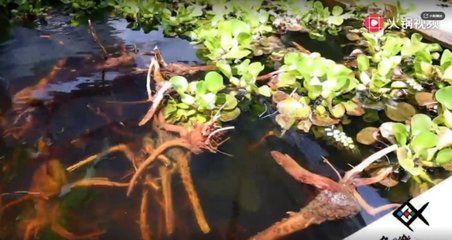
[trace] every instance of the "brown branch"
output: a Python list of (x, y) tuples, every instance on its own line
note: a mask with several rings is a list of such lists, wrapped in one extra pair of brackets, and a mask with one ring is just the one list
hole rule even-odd
[(154, 115), (163, 99), (166, 92), (170, 90), (172, 88), (172, 84), (170, 82), (166, 81), (161, 85), (161, 86), (155, 96), (153, 96), (153, 102), (150, 109), (148, 111), (139, 123), (139, 126), (142, 126), (148, 122)]
[(328, 178), (318, 175), (307, 170), (303, 168), (292, 158), (288, 154), (283, 154), (277, 151), (272, 151), (271, 154), (277, 163), (283, 167), (286, 172), (298, 181), (303, 183), (312, 185), (320, 189), (327, 189), (332, 191), (336, 191), (340, 189), (340, 185), (336, 182)]
[(189, 143), (188, 143), (183, 139), (177, 138), (179, 139), (174, 139), (163, 143), (140, 165), (130, 181), (129, 186), (127, 193), (127, 196), (130, 196), (131, 192), (132, 192), (137, 180), (147, 167), (153, 163), (157, 157), (170, 148), (175, 147), (181, 147), (190, 150), (191, 146)]
[(171, 185), (171, 173), (166, 166), (161, 166), (159, 169), (162, 185), (163, 200), (164, 206), (164, 215), (165, 219), (166, 233), (169, 237), (174, 231), (174, 213), (172, 196)]
[(193, 209), (198, 224), (202, 232), (206, 233), (210, 232), (210, 228), (204, 215), (196, 190), (195, 190), (189, 167), (188, 160), (190, 156), (190, 153), (184, 154), (180, 152), (176, 152), (174, 157), (177, 163), (179, 172), (184, 186)]

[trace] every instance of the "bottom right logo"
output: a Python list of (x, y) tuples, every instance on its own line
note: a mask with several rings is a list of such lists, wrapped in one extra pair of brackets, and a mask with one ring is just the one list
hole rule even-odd
[(401, 222), (409, 229), (412, 231), (414, 230), (409, 226), (418, 218), (423, 221), (426, 225), (429, 225), (428, 221), (425, 218), (422, 214), (422, 213), (427, 207), (429, 203), (429, 202), (423, 205), (420, 209), (416, 209), (410, 202), (411, 199), (404, 203), (398, 208), (393, 212), (394, 217), (398, 219)]

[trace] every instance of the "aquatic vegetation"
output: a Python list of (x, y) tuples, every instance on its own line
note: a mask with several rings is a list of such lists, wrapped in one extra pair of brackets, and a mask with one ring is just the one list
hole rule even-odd
[[(320, 190), (318, 195), (304, 208), (253, 237), (252, 239), (275, 239), (320, 223), (354, 216), (363, 208), (371, 214), (394, 208), (393, 204), (374, 209), (368, 205), (356, 191), (357, 186), (381, 183), (385, 187), (403, 183), (400, 179), (402, 175), (412, 179), (420, 186), (437, 183), (433, 169), (452, 170), (452, 53), (438, 44), (423, 42), (421, 34), (385, 29), (375, 34), (348, 26), (348, 22), (359, 20), (376, 5), (348, 8), (324, 6), (320, 1), (225, 1), (193, 0), (189, 2), (101, 0), (62, 1), (67, 11), (71, 12), (75, 20), (90, 17), (100, 10), (128, 19), (132, 28), (148, 31), (160, 27), (165, 36), (187, 38), (198, 50), (199, 57), (206, 61), (207, 65), (192, 65), (177, 62), (167, 63), (156, 47), (152, 52), (144, 88), (148, 98), (134, 103), (144, 103), (150, 105), (136, 125), (142, 129), (152, 125), (147, 136), (140, 138), (137, 148), (130, 142), (117, 143), (66, 168), (68, 173), (97, 162), (111, 155), (122, 153), (130, 162), (130, 169), (124, 178), (128, 182), (114, 182), (105, 177), (84, 178), (68, 184), (63, 167), (51, 161), (36, 174), (29, 192), (37, 192), (39, 196), (28, 195), (36, 207), (36, 215), (27, 220), (25, 239), (37, 234), (41, 229), (48, 228), (65, 238), (76, 238), (59, 224), (60, 206), (47, 201), (74, 188), (95, 186), (127, 188), (127, 197), (140, 190), (139, 227), (142, 239), (152, 239), (155, 232), (149, 215), (152, 199), (161, 208), (165, 234), (170, 237), (175, 231), (175, 213), (172, 191), (172, 177), (175, 171), (179, 173), (200, 230), (204, 233), (210, 232), (210, 228), (195, 189), (189, 166), (191, 156), (207, 152), (227, 154), (218, 149), (229, 139), (226, 134), (241, 114), (256, 115), (256, 119), (270, 118), (281, 131), (281, 135), (292, 129), (311, 134), (325, 142), (332, 141), (336, 147), (355, 153), (359, 147), (349, 135), (346, 125), (363, 120), (366, 124), (356, 136), (357, 143), (372, 146), (388, 145), (364, 160), (336, 181), (310, 172), (299, 165), (290, 156), (274, 151), (270, 152), (273, 158), (287, 173), (300, 182), (314, 186)], [(34, 95), (41, 93), (64, 65), (66, 60), (60, 60), (49, 74), (33, 86), (22, 89), (13, 98), (14, 122), (4, 135), (21, 139), (35, 125), (28, 114), (33, 111)], [(354, 48), (342, 61), (336, 62), (305, 48), (302, 42), (293, 42), (289, 47), (281, 34), (287, 31), (307, 32), (314, 40), (324, 40), (331, 35), (344, 35), (350, 41), (345, 44)], [(122, 47), (119, 57), (110, 56), (98, 38), (91, 20), (87, 20), (89, 30), (104, 54), (105, 61), (94, 66), (95, 71), (103, 71), (133, 64), (135, 56)], [(8, 0), (0, 2), (0, 8), (17, 8), (26, 13), (40, 15), (40, 5), (26, 4)], [(384, 14), (400, 16), (405, 10), (398, 4), (385, 6)], [(45, 169), (50, 170), (50, 176), (41, 177)], [(363, 172), (369, 173), (369, 178), (357, 177)], [(262, 138), (280, 134), (271, 131)], [(388, 154), (388, 162), (379, 161)], [(14, 125), (24, 123), (18, 129)]]

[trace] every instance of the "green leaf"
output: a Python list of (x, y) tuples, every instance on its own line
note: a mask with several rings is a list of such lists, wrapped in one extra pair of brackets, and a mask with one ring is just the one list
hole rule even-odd
[(449, 82), (449, 84), (451, 80), (452, 82), (452, 65), (448, 67), (447, 68), (444, 72), (443, 75), (443, 79)]
[(452, 52), (448, 49), (446, 49), (442, 54), (442, 56), (440, 62), (441, 67), (445, 67), (451, 64), (452, 64)]
[(362, 54), (357, 57), (357, 61), (358, 67), (360, 71), (365, 71), (369, 68), (370, 64), (369, 61), (369, 57), (365, 56), (367, 55)]
[(405, 125), (400, 123), (395, 123), (392, 125), (393, 131), (393, 133), (397, 143), (398, 143), (399, 146), (404, 146), (407, 142), (408, 136), (409, 138), (409, 133)]
[(387, 117), (394, 121), (403, 122), (409, 119), (414, 115), (416, 114), (416, 109), (410, 104), (403, 102), (398, 102), (394, 104), (387, 104), (385, 108), (385, 113)]
[(231, 121), (235, 119), (239, 116), (241, 112), (239, 108), (235, 108), (231, 111), (222, 111), (220, 115), (220, 120), (223, 122)]
[(213, 92), (211, 93), (216, 93), (223, 89), (224, 89), (223, 78), (219, 73), (212, 71), (208, 73), (207, 73), (205, 77), (205, 85), (208, 91)]
[(447, 108), (450, 109), (452, 109), (452, 86), (447, 86), (449, 87), (445, 87), (438, 90), (435, 95), (436, 100)]
[(343, 12), (343, 8), (339, 6), (334, 6), (332, 10), (332, 15), (337, 16), (341, 15)]
[(411, 120), (411, 131), (412, 136), (415, 136), (423, 132), (430, 131), (430, 130), (433, 126), (433, 122), (430, 118), (430, 117), (424, 114), (417, 114), (413, 116)]
[(452, 162), (452, 149), (448, 148), (447, 149), (443, 149), (440, 151), (438, 153), (436, 157), (435, 162), (440, 165), (444, 165)]
[(414, 137), (410, 144), (411, 149), (416, 153), (418, 153), (429, 148), (435, 147), (438, 142), (438, 136), (435, 134), (431, 132), (423, 132)]
[(214, 109), (216, 100), (216, 95), (212, 93), (206, 93), (208, 94), (204, 94), (200, 97), (199, 102), (200, 107), (204, 109), (208, 109), (210, 110)]
[(174, 76), (168, 81), (170, 81), (176, 91), (181, 95), (188, 89), (188, 82), (186, 78), (181, 76)]
[(297, 119), (307, 118), (309, 115), (311, 111), (310, 107), (292, 98), (287, 98), (287, 99), (280, 101), (277, 105), (278, 111), (283, 115), (288, 116), (292, 118)]
[(264, 96), (267, 97), (271, 97), (271, 90), (269, 86), (268, 85), (264, 85), (258, 88), (258, 92), (259, 94)]
[(232, 77), (232, 71), (231, 67), (228, 63), (224, 62), (218, 62), (216, 65), (221, 72), (228, 78)]

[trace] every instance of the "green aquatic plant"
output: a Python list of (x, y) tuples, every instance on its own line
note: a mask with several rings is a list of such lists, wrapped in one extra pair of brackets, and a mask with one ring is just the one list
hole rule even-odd
[(326, 37), (327, 34), (336, 35), (342, 30), (342, 26), (345, 20), (353, 17), (352, 12), (344, 12), (343, 8), (339, 6), (335, 6), (331, 8), (325, 6), (319, 1), (278, 1), (275, 3), (283, 14), (281, 16), (277, 16), (274, 25), (282, 30), (286, 29), (290, 31), (304, 31), (308, 32), (311, 38), (323, 41)]
[(154, 30), (158, 22), (158, 17), (165, 5), (161, 1), (155, 0), (109, 0), (109, 6), (112, 7), (114, 13), (130, 21), (129, 28), (136, 29), (143, 28), (144, 31)]
[(168, 36), (187, 35), (188, 31), (192, 30), (198, 22), (198, 18), (203, 15), (203, 6), (199, 5), (193, 5), (191, 4), (187, 6), (183, 3), (179, 3), (175, 6), (174, 10), (169, 8), (162, 8), (162, 26), (164, 30), (164, 34)]
[(415, 114), (407, 124), (392, 122), (386, 122), (381, 125), (378, 130), (369, 130), (369, 128), (364, 129), (357, 135), (359, 143), (366, 144), (373, 144), (377, 141), (370, 141), (367, 139), (377, 139), (377, 131), (381, 137), (390, 142), (397, 145), (396, 149), (398, 164), (418, 182), (425, 181), (432, 183), (430, 176), (427, 173), (426, 169), (430, 167), (439, 167), (444, 166), (452, 162), (452, 158), (449, 157), (451, 152), (452, 140), (452, 130), (442, 124), (435, 123), (428, 115), (422, 114)]
[(218, 73), (213, 71), (206, 74), (204, 80), (194, 81), (188, 82), (186, 78), (181, 76), (177, 76), (173, 77), (169, 80), (173, 86), (177, 93), (177, 97), (170, 99), (163, 109), (164, 118), (171, 123), (177, 123), (200, 124), (208, 122), (213, 116), (219, 116), (219, 119), (224, 122), (234, 120), (240, 114), (240, 110), (237, 106), (238, 102), (233, 93), (226, 93), (221, 91), (225, 89), (225, 87), (222, 76)]

